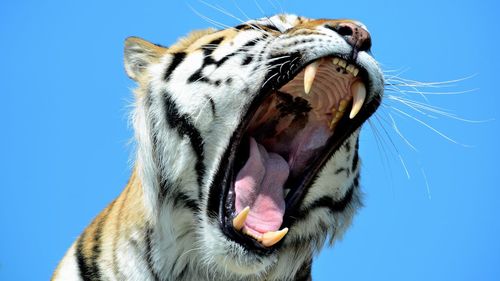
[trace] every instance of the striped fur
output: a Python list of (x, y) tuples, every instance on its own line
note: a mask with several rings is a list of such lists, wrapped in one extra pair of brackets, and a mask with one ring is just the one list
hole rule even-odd
[[(125, 65), (128, 75), (138, 83), (133, 118), (137, 148), (135, 168), (125, 189), (86, 229), (68, 251), (54, 273), (52, 280), (310, 280), (312, 257), (329, 237), (331, 243), (343, 234), (361, 204), (361, 192), (359, 187), (358, 128), (345, 142), (320, 171), (298, 209), (295, 223), (277, 251), (264, 255), (247, 250), (223, 234), (209, 207), (220, 187), (214, 185), (228, 154), (228, 145), (250, 104), (264, 85), (286, 77), (269, 77), (271, 67), (286, 65), (293, 68), (294, 63), (307, 61), (334, 53), (348, 53), (350, 46), (335, 32), (325, 27), (329, 20), (312, 20), (292, 15), (278, 15), (273, 17), (254, 21), (221, 31), (209, 30), (196, 32), (168, 48), (152, 44), (137, 38), (128, 38), (125, 49)], [(359, 52), (358, 62), (376, 78), (370, 86), (374, 89), (382, 88), (383, 83), (377, 63), (365, 52)]]

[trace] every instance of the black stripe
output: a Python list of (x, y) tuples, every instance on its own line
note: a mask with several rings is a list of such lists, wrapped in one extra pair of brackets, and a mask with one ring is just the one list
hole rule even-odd
[[(234, 27), (234, 29), (241, 30), (257, 30), (261, 29), (263, 30), (268, 29), (274, 31), (281, 32), (274, 24), (270, 25), (251, 23), (253, 24), (244, 23), (246, 24), (241, 24)], [(266, 35), (268, 34), (263, 34)]]
[[(172, 280), (184, 280), (184, 278), (183, 278), (187, 271), (188, 264), (187, 263), (183, 263), (184, 266), (181, 271), (177, 276), (171, 276), (173, 277)], [(181, 258), (181, 256), (177, 256), (171, 267), (170, 272), (173, 273), (176, 268), (180, 258)], [(182, 237), (189, 234), (187, 233), (192, 231), (193, 230), (188, 230), (188, 231), (184, 233), (180, 233), (177, 237), (177, 238)]]
[(355, 178), (353, 183), (346, 193), (343, 198), (339, 200), (334, 200), (330, 195), (326, 195), (317, 199), (311, 204), (302, 210), (297, 214), (296, 219), (298, 221), (306, 218), (307, 216), (312, 210), (320, 208), (328, 208), (332, 213), (336, 213), (343, 212), (349, 203), (352, 201), (353, 197), (354, 189), (358, 187), (359, 181), (359, 175)]
[(76, 256), (78, 266), (80, 274), (81, 277), (83, 281), (88, 281), (93, 280), (92, 278), (94, 275), (94, 269), (87, 265), (83, 252), (83, 242), (85, 235), (85, 231), (80, 237), (78, 240), (75, 254)]
[(214, 100), (209, 96), (207, 94), (205, 97), (207, 98), (210, 104), (213, 117), (217, 116), (216, 115), (216, 108)]
[(213, 45), (219, 45), (224, 39), (224, 37), (221, 37), (217, 38), (209, 42), (208, 44), (212, 46), (213, 48)]
[(197, 201), (193, 199), (183, 192), (179, 191), (174, 192), (176, 193), (171, 194), (171, 196), (173, 201), (174, 208), (179, 207), (185, 207), (190, 209), (193, 213), (198, 213), (199, 209)]
[(194, 125), (191, 121), (190, 117), (186, 114), (180, 114), (180, 113), (175, 104), (171, 99), (169, 93), (165, 91), (163, 97), (167, 124), (173, 129), (175, 128), (180, 136), (186, 136), (190, 139), (191, 146), (197, 158), (195, 168), (197, 175), (197, 180), (198, 184), (201, 188), (203, 178), (205, 173), (204, 156), (204, 149), (203, 140), (200, 132)]
[(349, 153), (351, 149), (351, 143), (348, 139), (345, 144), (345, 148), (347, 153)]
[(346, 169), (347, 168), (340, 168), (338, 169), (334, 172), (336, 175), (337, 175), (343, 172), (349, 173), (348, 172)]
[[(166, 197), (173, 198), (173, 202), (174, 206), (179, 207), (185, 207), (190, 209), (194, 212), (198, 211), (198, 206), (196, 201), (190, 197), (180, 191), (178, 191), (174, 183), (171, 182), (169, 178), (166, 177), (167, 173), (162, 171), (157, 174), (156, 178), (159, 188), (158, 195), (158, 199), (159, 205), (162, 205)], [(162, 164), (161, 158), (161, 154), (158, 148), (159, 144), (158, 136), (156, 134), (152, 134), (152, 148), (154, 152), (153, 155), (153, 160), (157, 168), (161, 169), (165, 168)], [(151, 127), (156, 123), (154, 116), (150, 116)]]
[(250, 55), (247, 55), (244, 60), (243, 59), (242, 65), (247, 65), (251, 63), (253, 59), (254, 58)]
[(244, 51), (249, 49), (246, 48), (250, 47), (255, 46), (258, 41), (259, 40), (254, 39), (252, 40), (251, 40), (244, 44), (239, 50), (240, 51)]
[(358, 150), (359, 152), (359, 136), (357, 140), (358, 141), (356, 141), (354, 153), (352, 165), (352, 169), (350, 170), (355, 171), (353, 170), (357, 167), (359, 159)]
[(155, 281), (160, 281), (161, 279), (158, 274), (154, 268), (152, 254), (152, 248), (153, 250), (151, 237), (153, 230), (150, 226), (146, 227), (145, 237), (146, 241), (145, 240), (146, 248), (146, 260), (147, 266), (152, 276)]
[(306, 281), (311, 280), (312, 260), (313, 259), (309, 259), (302, 265), (301, 269), (298, 270), (297, 274), (294, 278), (293, 280), (296, 281)]
[[(198, 82), (202, 82), (212, 84), (220, 84), (220, 81), (212, 81), (202, 75), (202, 72), (205, 67), (211, 65), (215, 65), (217, 68), (224, 64), (227, 60), (240, 52), (248, 51), (248, 47), (254, 46), (258, 42), (254, 40), (249, 41), (233, 53), (229, 54), (217, 61), (212, 58), (212, 54), (214, 50), (214, 45), (218, 45), (225, 39), (222, 37), (213, 40), (206, 45), (201, 48), (203, 50), (204, 58), (201, 68), (196, 71), (187, 79), (188, 83)], [(245, 59), (248, 60), (249, 64), (252, 58), (250, 56)]]
[(273, 24), (267, 25), (261, 25), (263, 24), (260, 25), (258, 26), (264, 29), (269, 29), (274, 31), (281, 32), (281, 31), (277, 26)]
[(164, 80), (169, 80), (170, 77), (172, 73), (175, 69), (184, 59), (186, 55), (186, 53), (184, 52), (180, 52), (178, 53), (174, 53), (173, 56), (171, 63), (170, 63), (165, 72), (164, 76)]
[(252, 26), (248, 24), (242, 24), (235, 26), (234, 29), (241, 30), (245, 30), (252, 29)]
[(114, 200), (106, 211), (102, 218), (98, 222), (95, 231), (93, 235), (93, 245), (92, 252), (90, 257), (86, 257), (83, 252), (83, 242), (86, 236), (86, 232), (83, 233), (78, 240), (77, 245), (76, 252), (75, 252), (80, 273), (81, 278), (85, 281), (97, 281), (101, 280), (101, 275), (98, 262), (101, 252), (101, 239), (103, 227), (109, 213), (113, 206), (115, 202)]

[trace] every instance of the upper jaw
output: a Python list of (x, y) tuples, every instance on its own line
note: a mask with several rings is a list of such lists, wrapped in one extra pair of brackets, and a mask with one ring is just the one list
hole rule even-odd
[(280, 247), (283, 243), (277, 243), (269, 247), (264, 246), (261, 242), (237, 231), (233, 228), (234, 210), (234, 192), (230, 189), (234, 186), (236, 174), (235, 165), (236, 158), (247, 129), (254, 113), (262, 102), (271, 92), (281, 88), (300, 74), (304, 74), (304, 92), (310, 91), (312, 83), (310, 81), (314, 68), (325, 63), (331, 63), (334, 68), (340, 68), (340, 71), (345, 72), (363, 82), (367, 90), (366, 97), (363, 101), (362, 108), (351, 109), (349, 113), (335, 121), (335, 116), (330, 121), (330, 125), (335, 122), (335, 136), (328, 139), (323, 156), (314, 160), (314, 164), (302, 178), (298, 178), (291, 182), (287, 182), (287, 187), (290, 191), (286, 199), (287, 206), (283, 221), (282, 228), (291, 227), (293, 223), (294, 212), (296, 212), (308, 188), (312, 183), (315, 177), (326, 162), (340, 146), (376, 109), (379, 105), (382, 91), (378, 85), (378, 73), (366, 68), (367, 63), (356, 63), (337, 56), (325, 56), (308, 62), (295, 69), (291, 69), (290, 76), (267, 79), (268, 82), (249, 106), (246, 114), (238, 128), (231, 138), (228, 148), (222, 158), (219, 171), (216, 175), (210, 189), (208, 209), (211, 215), (217, 214), (217, 219), (224, 234), (230, 239), (257, 254), (268, 255)]

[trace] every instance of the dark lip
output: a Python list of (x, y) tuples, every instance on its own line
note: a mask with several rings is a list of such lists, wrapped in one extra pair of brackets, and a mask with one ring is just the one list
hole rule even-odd
[[(277, 90), (290, 81), (306, 66), (311, 62), (306, 62), (288, 72), (288, 77), (277, 77), (267, 82), (260, 92), (248, 107), (245, 115), (237, 129), (233, 134), (219, 166), (218, 170), (210, 187), (207, 208), (209, 218), (217, 221), (223, 233), (230, 239), (236, 242), (248, 250), (261, 255), (268, 255), (281, 247), (282, 241), (269, 248), (263, 246), (256, 240), (235, 230), (232, 226), (232, 217), (234, 210), (234, 195), (230, 192), (235, 180), (235, 163), (238, 152), (245, 138), (245, 132), (253, 114), (266, 96), (273, 91)], [(282, 228), (292, 226), (299, 210), (299, 206), (307, 191), (316, 178), (320, 170), (348, 137), (366, 121), (376, 110), (381, 102), (381, 93), (369, 93), (374, 96), (364, 107), (355, 118), (349, 119), (346, 113), (339, 123), (336, 129), (336, 133), (327, 142), (325, 153), (310, 162), (315, 164), (305, 173), (305, 177), (301, 178), (288, 179), (284, 186), (291, 189), (285, 199), (286, 207)], [(348, 60), (348, 62), (357, 66), (360, 70), (360, 77), (365, 83), (368, 89), (372, 88), (371, 81), (366, 70), (354, 62)], [(269, 77), (273, 74), (272, 67), (267, 76)], [(343, 57), (335, 54), (329, 56)]]

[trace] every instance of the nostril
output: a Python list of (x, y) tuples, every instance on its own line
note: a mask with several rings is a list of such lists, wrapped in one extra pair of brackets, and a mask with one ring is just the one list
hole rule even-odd
[(351, 36), (353, 33), (352, 27), (344, 25), (339, 25), (336, 29), (337, 33), (342, 36)]
[(371, 47), (371, 39), (370, 35), (367, 30), (359, 26), (358, 24), (350, 22), (337, 22), (333, 23), (329, 23), (325, 24), (325, 27), (335, 32), (345, 40), (351, 46), (358, 51), (369, 51)]

